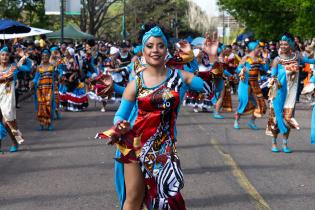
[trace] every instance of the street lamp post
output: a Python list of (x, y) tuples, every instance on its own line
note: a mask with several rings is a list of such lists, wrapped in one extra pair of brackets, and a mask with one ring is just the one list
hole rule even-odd
[(60, 10), (61, 18), (61, 44), (64, 40), (64, 0), (61, 0), (61, 5), (60, 9), (61, 11)]

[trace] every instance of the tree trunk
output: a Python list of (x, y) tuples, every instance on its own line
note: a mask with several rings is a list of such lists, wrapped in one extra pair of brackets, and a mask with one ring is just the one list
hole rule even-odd
[(89, 8), (89, 33), (93, 35), (94, 37), (96, 33), (95, 28), (95, 21), (94, 17), (95, 13), (95, 6), (96, 8), (95, 0), (88, 0), (89, 4), (88, 6)]
[(81, 10), (80, 19), (80, 29), (85, 32), (87, 31), (87, 20), (86, 16), (87, 18), (86, 2), (85, 0), (81, 0), (81, 4), (83, 5)]

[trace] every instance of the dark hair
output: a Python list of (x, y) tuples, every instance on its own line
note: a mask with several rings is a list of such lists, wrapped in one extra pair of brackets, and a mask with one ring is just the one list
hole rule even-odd
[(120, 48), (128, 48), (129, 47), (126, 42), (123, 42), (120, 44)]
[(40, 38), (45, 40), (47, 38), (45, 34), (42, 34), (41, 33)]
[(93, 39), (89, 39), (85, 42), (90, 46), (93, 47), (95, 44), (95, 40)]
[(284, 32), (281, 37), (284, 36), (288, 37), (289, 38), (293, 41), (294, 41), (294, 37), (291, 33), (287, 32)]
[(169, 41), (169, 35), (164, 28), (165, 27), (158, 25), (160, 24), (153, 23), (149, 22), (151, 23), (148, 23), (144, 25), (142, 25), (138, 34), (138, 42), (141, 43), (142, 43), (142, 39), (145, 33), (152, 29), (153, 28), (157, 26), (160, 27), (167, 40), (168, 43)]

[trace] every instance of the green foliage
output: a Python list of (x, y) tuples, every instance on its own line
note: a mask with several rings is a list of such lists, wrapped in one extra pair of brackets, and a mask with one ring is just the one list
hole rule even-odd
[(223, 9), (227, 11), (238, 20), (245, 23), (247, 27), (251, 29), (259, 39), (269, 39), (278, 40), (282, 33), (287, 31), (305, 38), (312, 38), (315, 34), (315, 30), (311, 29), (315, 21), (315, 0), (236, 0), (218, 0), (218, 5)]
[(6, 18), (20, 21), (28, 25), (41, 28), (46, 28), (50, 25), (48, 21), (49, 19), (45, 15), (44, 4), (44, 0), (0, 0), (0, 10), (1, 18)]
[[(189, 26), (188, 15), (189, 5), (187, 0), (125, 0), (125, 11), (126, 29), (129, 34), (128, 39), (136, 40), (138, 31), (141, 25), (150, 21), (156, 22), (164, 26), (170, 32), (172, 36), (176, 36), (176, 32), (180, 37), (184, 37), (190, 34), (197, 34)], [(116, 40), (121, 39), (122, 23), (122, 16), (124, 12), (124, 0), (79, 0), (84, 3), (81, 12), (81, 16), (65, 16), (65, 25), (70, 24), (79, 25), (82, 30), (95, 35), (100, 38)], [(8, 18), (20, 21), (28, 25), (35, 27), (53, 30), (59, 30), (61, 26), (60, 21), (60, 16), (50, 15), (45, 15), (44, 0), (0, 0), (0, 10), (1, 18)]]
[[(189, 26), (187, 12), (188, 14), (188, 1), (186, 0), (126, 0), (125, 17), (126, 15), (126, 29), (129, 34), (129, 39), (136, 41), (138, 32), (141, 25), (150, 22), (155, 22), (160, 24), (166, 28), (172, 36), (176, 35), (176, 25), (177, 27), (179, 36), (185, 36), (188, 32), (192, 31)], [(120, 33), (122, 29), (121, 17), (114, 20), (111, 26), (107, 27), (107, 31), (111, 30), (114, 39), (121, 39)], [(115, 8), (111, 7), (111, 12), (112, 14), (114, 9), (116, 13), (123, 12), (123, 4), (122, 2)]]
[(0, 18), (4, 18), (13, 19), (21, 18), (21, 13), (22, 7), (20, 5), (20, 1), (18, 0), (0, 0), (0, 14), (1, 14)]

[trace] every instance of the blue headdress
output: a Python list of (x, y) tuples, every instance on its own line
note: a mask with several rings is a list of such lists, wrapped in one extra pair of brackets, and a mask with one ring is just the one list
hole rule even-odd
[(9, 50), (7, 46), (4, 46), (0, 51), (0, 53), (6, 52), (9, 53)]
[(258, 40), (256, 41), (252, 41), (247, 44), (247, 46), (250, 52), (254, 50), (258, 45), (259, 47), (259, 41)]
[(289, 45), (291, 48), (292, 49), (294, 49), (295, 45), (295, 41), (290, 37), (286, 35), (284, 35), (281, 37), (281, 41), (287, 41)]
[(51, 52), (58, 50), (58, 48), (59, 47), (55, 46), (51, 48), (50, 51)]
[(46, 55), (50, 56), (50, 54), (49, 50), (45, 49), (42, 51), (42, 54), (48, 54)]
[(163, 41), (167, 48), (168, 42), (167, 44), (167, 40), (166, 38), (160, 27), (156, 26), (152, 28), (147, 32), (145, 33), (142, 39), (142, 53), (144, 49), (144, 47), (149, 38), (153, 36), (154, 37), (161, 37)]

